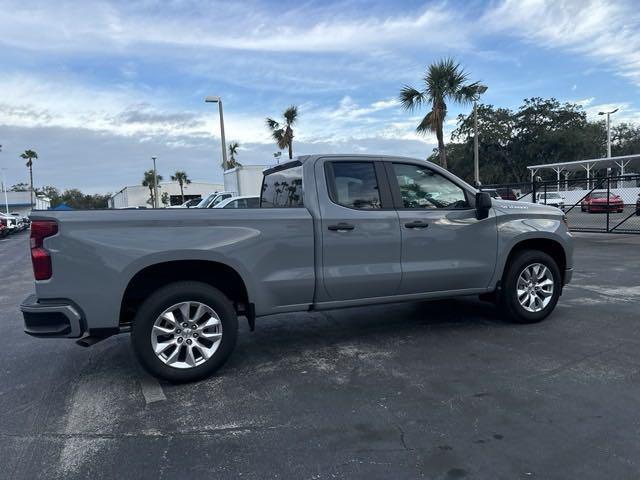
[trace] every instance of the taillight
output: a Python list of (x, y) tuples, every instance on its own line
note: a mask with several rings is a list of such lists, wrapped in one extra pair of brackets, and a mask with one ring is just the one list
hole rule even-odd
[(44, 221), (34, 220), (31, 225), (31, 233), (30, 237), (31, 251), (31, 255), (35, 279), (38, 280), (46, 280), (52, 277), (52, 269), (51, 258), (48, 251), (42, 246), (45, 238), (55, 235), (58, 231), (58, 224), (54, 221)]

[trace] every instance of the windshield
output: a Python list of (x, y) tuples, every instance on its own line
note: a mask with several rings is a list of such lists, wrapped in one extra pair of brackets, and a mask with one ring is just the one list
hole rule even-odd
[(591, 194), (591, 198), (598, 199), (607, 198), (607, 196), (606, 192), (596, 192)]
[(544, 194), (545, 193), (541, 194), (542, 198), (544, 198), (546, 194), (546, 198), (548, 199), (556, 199), (561, 198), (559, 194), (557, 193), (548, 193)]
[(230, 197), (229, 195), (219, 195), (213, 202), (212, 204), (207, 207), (210, 208), (211, 208), (218, 204), (222, 201)]
[(196, 206), (196, 208), (206, 208), (206, 207), (213, 198), (219, 194), (216, 193), (214, 193), (210, 195), (201, 200)]

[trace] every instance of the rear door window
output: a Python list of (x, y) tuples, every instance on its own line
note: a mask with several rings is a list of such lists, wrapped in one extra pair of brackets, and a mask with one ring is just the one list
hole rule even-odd
[(376, 173), (375, 167), (373, 162), (357, 161), (359, 162), (330, 162), (330, 167), (328, 171), (329, 190), (332, 201), (342, 206), (357, 209), (378, 209), (382, 208), (378, 179)]
[(298, 164), (290, 168), (274, 171), (264, 176), (263, 180), (260, 204), (261, 208), (297, 208), (304, 207), (303, 190), (302, 165)]

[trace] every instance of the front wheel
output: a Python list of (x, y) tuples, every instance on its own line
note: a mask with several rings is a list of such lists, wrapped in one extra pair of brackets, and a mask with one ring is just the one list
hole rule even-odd
[(238, 326), (236, 313), (230, 301), (218, 290), (204, 283), (196, 282), (177, 282), (161, 288), (148, 297), (139, 309), (133, 321), (131, 339), (134, 350), (142, 366), (154, 376), (176, 383), (196, 381), (207, 377), (220, 368), (230, 355), (236, 344)]
[(561, 292), (561, 275), (558, 267), (554, 259), (544, 252), (533, 250), (526, 250), (516, 254), (507, 267), (504, 275), (500, 303), (501, 310), (508, 320), (517, 323), (534, 323), (542, 321), (552, 312), (556, 305)]

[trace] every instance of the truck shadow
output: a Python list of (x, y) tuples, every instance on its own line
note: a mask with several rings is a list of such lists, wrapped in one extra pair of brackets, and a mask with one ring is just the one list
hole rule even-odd
[(427, 338), (431, 336), (466, 331), (472, 336), (475, 330), (520, 328), (501, 319), (495, 305), (475, 299), (458, 298), (446, 300), (361, 307), (338, 310), (318, 311), (301, 314), (286, 314), (260, 318), (256, 321), (256, 332), (250, 333), (242, 317), (238, 346), (230, 361), (231, 365), (283, 357), (304, 350), (320, 349), (353, 343), (383, 349), (410, 339), (420, 341), (421, 337)]

